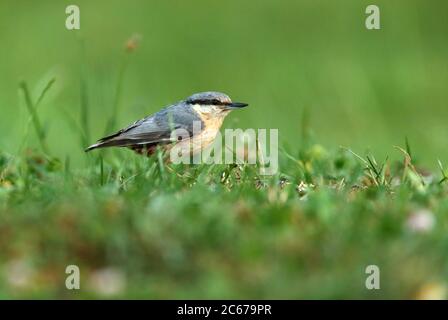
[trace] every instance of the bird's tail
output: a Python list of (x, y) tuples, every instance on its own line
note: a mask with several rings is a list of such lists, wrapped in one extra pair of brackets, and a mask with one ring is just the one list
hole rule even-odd
[(92, 145), (85, 149), (85, 153), (95, 149), (109, 147), (129, 147), (135, 145), (144, 145), (152, 143), (146, 139), (142, 138), (143, 139), (126, 138), (116, 139), (104, 140), (104, 138)]
[(100, 148), (101, 148), (101, 143), (98, 143), (94, 144), (90, 146), (83, 150), (86, 152), (88, 152), (95, 149)]
[(95, 149), (109, 147), (124, 147), (133, 144), (132, 142), (133, 141), (121, 139), (123, 140), (116, 140), (100, 141), (90, 146), (83, 151), (88, 152)]

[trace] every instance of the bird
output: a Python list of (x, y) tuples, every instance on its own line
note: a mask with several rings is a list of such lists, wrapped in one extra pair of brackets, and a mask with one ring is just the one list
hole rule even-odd
[[(248, 106), (248, 103), (237, 102), (233, 102), (228, 95), (220, 92), (208, 91), (193, 94), (187, 98), (176, 103), (168, 106), (153, 114), (136, 121), (130, 125), (113, 134), (107, 136), (100, 139), (94, 144), (85, 149), (86, 152), (99, 148), (114, 147), (124, 147), (129, 148), (142, 155), (150, 156), (154, 154), (159, 146), (165, 151), (169, 151), (176, 143), (181, 143), (190, 147), (193, 155), (201, 151), (212, 143), (216, 137), (225, 118), (232, 110), (240, 109)], [(180, 130), (186, 134), (173, 137), (173, 131)]]

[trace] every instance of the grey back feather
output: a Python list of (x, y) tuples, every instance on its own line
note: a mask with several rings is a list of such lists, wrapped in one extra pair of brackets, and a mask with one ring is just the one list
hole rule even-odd
[(178, 129), (183, 129), (187, 131), (190, 137), (193, 135), (193, 125), (196, 120), (203, 126), (204, 125), (201, 119), (188, 103), (184, 101), (180, 101), (179, 103), (166, 107), (154, 114), (146, 117), (135, 122), (129, 126), (120, 130), (116, 133), (108, 136), (101, 139), (95, 144), (86, 149), (86, 152), (97, 148), (115, 146), (127, 146), (147, 144), (170, 143), (171, 131)]

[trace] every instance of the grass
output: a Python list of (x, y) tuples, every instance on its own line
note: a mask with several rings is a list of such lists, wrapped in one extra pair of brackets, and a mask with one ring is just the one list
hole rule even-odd
[[(379, 163), (372, 154), (361, 155), (345, 147), (327, 150), (314, 141), (307, 109), (303, 112), (301, 146), (297, 151), (284, 146), (280, 154), (280, 172), (273, 176), (260, 176), (258, 165), (176, 165), (164, 163), (161, 151), (150, 158), (137, 156), (129, 151), (88, 153), (85, 167), (72, 169), (70, 155), (63, 160), (51, 155), (36, 108), (56, 80), (52, 79), (44, 88), (35, 105), (24, 81), (20, 85), (41, 150), (26, 149), (17, 155), (0, 154), (0, 239), (2, 263), (0, 289), (0, 298), (252, 298), (330, 298), (445, 298), (448, 261), (444, 254), (448, 240), (445, 229), (448, 222), (447, 179), (443, 164), (438, 160), (440, 172), (433, 173), (420, 167), (411, 156), (411, 145), (406, 137), (404, 148), (393, 146), (394, 155)], [(68, 117), (83, 143), (90, 134), (87, 87), (81, 85), (80, 124)], [(73, 263), (81, 269), (81, 291), (65, 290), (65, 268)], [(366, 290), (366, 267), (373, 264), (379, 266), (381, 273), (381, 290)], [(117, 117), (118, 101), (110, 119)], [(123, 84), (119, 78), (118, 93)]]
[[(368, 32), (364, 27), (366, 1), (349, 1), (342, 6), (335, 2), (289, 1), (251, 3), (231, 0), (213, 5), (203, 0), (191, 4), (135, 1), (128, 5), (112, 0), (108, 6), (81, 0), (82, 24), (80, 32), (67, 31), (63, 25), (65, 5), (45, 1), (31, 10), (15, 3), (1, 2), (0, 19), (16, 32), (1, 33), (7, 48), (0, 52), (1, 89), (0, 151), (0, 298), (367, 298), (446, 298), (448, 287), (448, 235), (448, 170), (446, 166), (446, 92), (446, 10), (417, 1), (380, 2), (382, 31)], [(281, 145), (279, 174), (262, 177), (255, 165), (165, 165), (161, 152), (152, 158), (139, 157), (127, 150), (83, 153), (83, 149), (95, 139), (191, 93), (217, 89), (252, 105), (246, 111), (228, 116), (227, 127), (279, 128)], [(65, 288), (66, 266), (76, 264), (81, 270), (81, 291), (70, 291)], [(366, 266), (376, 264), (381, 270), (381, 290), (366, 290)], [(130, 38), (123, 53), (122, 40), (137, 31), (143, 35), (142, 45), (137, 48), (138, 36)], [(28, 79), (19, 83), (19, 98), (15, 95), (18, 79)], [(98, 13), (107, 18), (98, 24)]]
[[(69, 157), (64, 162), (29, 150), (20, 156), (2, 154), (0, 158), (0, 236), (2, 271), (0, 297), (12, 298), (203, 298), (407, 298), (444, 297), (448, 267), (446, 255), (448, 213), (447, 188), (445, 174), (422, 172), (404, 149), (397, 151), (395, 161), (388, 160), (380, 164), (370, 155), (362, 157), (348, 149), (327, 150), (309, 140), (309, 146), (296, 152), (282, 151), (280, 157), (281, 172), (274, 176), (262, 177), (254, 165), (171, 165), (160, 162), (158, 157), (142, 158), (125, 151), (116, 154), (94, 155), (85, 169), (71, 170)], [(81, 269), (81, 291), (65, 290), (65, 267), (73, 263)], [(381, 290), (365, 290), (365, 268), (373, 263), (381, 269)]]
[[(66, 4), (45, 0), (39, 5), (20, 5), (10, 0), (0, 3), (0, 21), (17, 31), (0, 34), (8, 49), (0, 52), (1, 85), (0, 104), (5, 112), (0, 119), (0, 150), (14, 154), (23, 137), (23, 129), (29, 118), (17, 97), (17, 82), (26, 78), (33, 99), (37, 99), (42, 87), (54, 76), (57, 80), (38, 110), (52, 153), (62, 159), (69, 153), (73, 168), (83, 165), (85, 158), (79, 144), (79, 129), (67, 124), (68, 115), (85, 131), (79, 108), (82, 90), (88, 100), (84, 110), (89, 113), (89, 136), (82, 139), (89, 143), (104, 135), (108, 121), (116, 124), (115, 130), (195, 92), (216, 90), (228, 93), (233, 99), (251, 103), (249, 108), (225, 121), (226, 127), (279, 128), (282, 143), (293, 145), (302, 128), (300, 121), (304, 109), (308, 109), (309, 117), (318, 142), (326, 146), (349, 146), (356, 151), (370, 149), (382, 161), (392, 145), (403, 144), (403, 137), (408, 136), (421, 163), (433, 170), (438, 168), (434, 159), (448, 160), (445, 138), (448, 134), (446, 104), (448, 94), (444, 86), (448, 78), (446, 63), (448, 48), (445, 39), (447, 2), (435, 6), (416, 0), (380, 1), (382, 28), (378, 32), (365, 29), (365, 9), (370, 1), (348, 0), (342, 4), (332, 1), (283, 0), (275, 2), (262, 0), (255, 6), (250, 2), (231, 0), (210, 5), (208, 1), (200, 0), (190, 4), (168, 1), (164, 2), (133, 0), (128, 4), (112, 0), (106, 8), (100, 3), (80, 0), (82, 26), (79, 32), (66, 30), (64, 22)], [(123, 43), (134, 33), (142, 34), (141, 43), (132, 54), (123, 52)], [(98, 14), (110, 17), (98, 24)], [(30, 145), (39, 145), (34, 135)]]
[(27, 85), (25, 82), (21, 82), (19, 86), (23, 93), (24, 98), (27, 109), (30, 114), (30, 119), (33, 123), (41, 148), (43, 153), (48, 153), (48, 148), (45, 142), (45, 133), (38, 117), (36, 109), (39, 103), (45, 94), (46, 91), (50, 88), (53, 80), (48, 83), (48, 84), (35, 104), (32, 102), (29, 90)]

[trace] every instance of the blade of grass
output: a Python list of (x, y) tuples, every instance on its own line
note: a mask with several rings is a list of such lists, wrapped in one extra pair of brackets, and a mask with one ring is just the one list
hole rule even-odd
[(51, 78), (46, 85), (42, 91), (35, 105), (35, 109), (37, 109), (40, 104), (48, 91), (49, 91), (55, 82), (56, 80), (55, 78)]
[[(55, 82), (56, 80), (55, 78), (51, 78), (46, 85), (42, 91), (34, 107), (35, 111), (35, 113), (37, 113), (37, 109), (40, 104), (47, 93)], [(28, 137), (29, 132), (29, 128), (31, 124), (33, 121), (33, 117), (31, 114), (25, 126), (25, 128), (22, 141), (19, 145), (19, 154), (23, 149), (24, 147)]]
[(412, 157), (412, 156), (410, 144), (407, 135), (405, 138), (405, 143), (406, 151), (408, 154), (411, 159)]
[(438, 162), (439, 168), (442, 174), (442, 178), (439, 182), (439, 184), (441, 184), (448, 180), (448, 178), (445, 172), (445, 170), (441, 161), (439, 159)]
[(157, 150), (157, 157), (159, 169), (162, 180), (165, 180), (165, 174), (163, 158), (163, 154), (162, 149), (161, 151), (159, 147)]
[(130, 54), (135, 51), (138, 46), (141, 39), (141, 35), (137, 34), (133, 34), (126, 42), (125, 47), (125, 54), (122, 61), (119, 71), (115, 92), (112, 109), (112, 114), (106, 126), (104, 135), (107, 135), (115, 129), (116, 124), (119, 112), (119, 104), (121, 96), (123, 86), (124, 78), (129, 62), (130, 58)]
[(419, 178), (422, 185), (423, 186), (425, 186), (426, 185), (424, 180), (422, 176), (417, 170), (413, 164), (412, 161), (412, 159), (407, 151), (402, 148), (398, 146), (394, 146), (396, 149), (403, 153), (405, 158), (404, 161), (403, 181), (405, 176), (406, 170), (408, 168), (414, 172)]
[(120, 67), (116, 86), (114, 98), (112, 108), (112, 113), (106, 126), (104, 134), (106, 135), (111, 133), (115, 128), (119, 112), (119, 104), (124, 80), (124, 76), (127, 68), (129, 59), (127, 53), (124, 58)]
[(103, 158), (100, 154), (99, 158), (100, 166), (100, 186), (103, 186), (104, 184), (104, 165)]
[(80, 75), (80, 110), (79, 117), (80, 125), (79, 123), (80, 133), (80, 142), (83, 149), (87, 147), (91, 141), (90, 140), (90, 133), (89, 110), (89, 96), (88, 92), (89, 84), (87, 80), (88, 78), (88, 72), (86, 52), (86, 47), (84, 38), (79, 38), (80, 55), (79, 53), (80, 59), (81, 70)]
[(81, 142), (84, 149), (88, 144), (89, 144), (90, 140), (89, 119), (88, 106), (88, 100), (87, 85), (84, 74), (81, 76), (80, 93), (80, 126), (82, 131), (81, 138)]
[(28, 87), (25, 81), (21, 81), (19, 85), (20, 90), (21, 89), (25, 99), (25, 104), (29, 113), (30, 113), (35, 130), (43, 153), (47, 154), (48, 155), (49, 154), (48, 149), (46, 145), (45, 138), (45, 133), (39, 119), (33, 103), (31, 97)]

